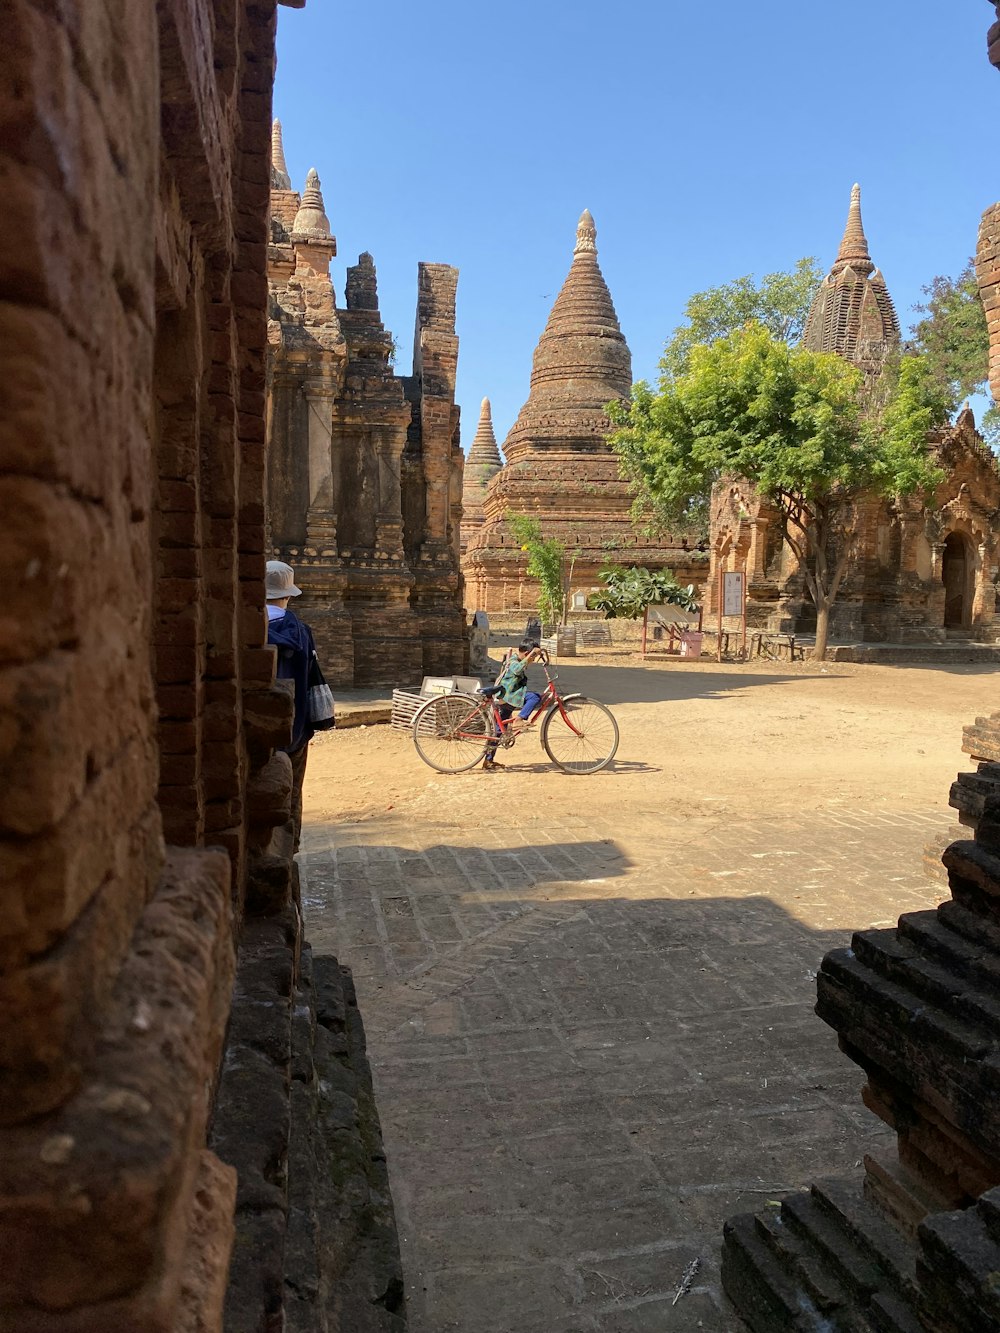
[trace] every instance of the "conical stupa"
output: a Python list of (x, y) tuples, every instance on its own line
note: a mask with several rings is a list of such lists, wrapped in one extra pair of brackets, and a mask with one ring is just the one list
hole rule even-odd
[(329, 219), (326, 214), (319, 176), (315, 168), (309, 168), (300, 206), (294, 220), (292, 231), (294, 236), (323, 240), (329, 240), (331, 235)]
[(886, 359), (900, 344), (899, 322), (883, 276), (872, 261), (862, 219), (860, 186), (855, 184), (852, 189), (847, 222), (836, 261), (815, 295), (805, 326), (802, 342), (810, 350), (837, 353), (870, 375), (877, 375)]
[(461, 550), (465, 550), (473, 534), (481, 525), (484, 519), (483, 502), (489, 483), (503, 465), (493, 427), (490, 400), (485, 396), (482, 400), (478, 425), (464, 467), (463, 494), (463, 508), (461, 526)]
[(470, 606), (489, 611), (536, 603), (537, 587), (526, 575), (526, 561), (505, 520), (508, 513), (528, 514), (540, 519), (544, 536), (561, 539), (574, 563), (573, 587), (586, 590), (596, 583), (599, 570), (618, 559), (660, 567), (667, 562), (673, 546), (641, 537), (631, 521), (632, 494), (606, 441), (612, 427), (604, 407), (628, 394), (631, 386), (631, 356), (597, 259), (596, 228), (590, 212), (585, 209), (578, 223), (572, 263), (534, 352), (529, 395), (506, 439), (503, 450), (507, 462), (491, 480), (483, 503), (484, 521), (469, 538), (464, 565)]
[(281, 121), (275, 118), (272, 125), (271, 178), (271, 189), (291, 190), (291, 184), (284, 153)]

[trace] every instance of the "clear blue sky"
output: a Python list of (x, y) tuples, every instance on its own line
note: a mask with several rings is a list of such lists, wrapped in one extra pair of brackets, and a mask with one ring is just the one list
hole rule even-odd
[(589, 206), (597, 223), (600, 261), (633, 355), (633, 378), (654, 377), (660, 352), (691, 293), (746, 273), (778, 270), (811, 253), (826, 268), (835, 257), (854, 180), (861, 181), (867, 238), (907, 328), (922, 285), (939, 273), (955, 274), (974, 251), (979, 215), (1000, 193), (993, 134), (1000, 108), (1000, 78), (986, 61), (985, 36), (993, 11), (983, 0), (718, 0), (534, 1), (491, 7), (462, 0), (383, 0), (379, 5), (309, 0), (304, 10), (280, 8), (276, 101), (293, 185), (301, 190), (308, 167), (317, 167), (339, 251), (332, 273), (342, 302), (345, 266), (366, 249), (376, 258), (382, 318), (398, 339), (400, 372), (410, 371), (418, 260), (452, 263), (458, 268), (459, 381), (463, 445), (471, 441), (482, 395), (490, 396), (500, 443), (528, 392), (532, 351), (570, 262), (577, 215)]

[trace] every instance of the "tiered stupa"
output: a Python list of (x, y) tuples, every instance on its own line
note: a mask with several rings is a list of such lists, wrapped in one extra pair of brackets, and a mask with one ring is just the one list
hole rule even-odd
[(815, 296), (806, 322), (802, 343), (811, 350), (837, 353), (869, 375), (877, 376), (887, 357), (900, 346), (900, 327), (894, 306), (882, 274), (872, 260), (862, 221), (860, 185), (855, 184), (852, 189), (848, 219), (837, 259)]
[(463, 553), (484, 520), (483, 504), (489, 484), (503, 466), (493, 427), (490, 400), (483, 397), (478, 425), (464, 468), (463, 497), (463, 508), (461, 524), (461, 548)]
[(590, 211), (584, 210), (578, 225), (572, 266), (554, 304), (534, 354), (529, 395), (503, 445), (506, 463), (490, 482), (483, 504), (484, 521), (470, 537), (464, 560), (468, 607), (491, 611), (535, 606), (538, 587), (526, 574), (526, 560), (505, 519), (508, 513), (529, 514), (540, 519), (544, 536), (560, 538), (573, 562), (573, 589), (586, 591), (598, 584), (599, 571), (612, 563), (638, 563), (656, 567), (681, 564), (680, 574), (690, 573), (683, 550), (669, 538), (649, 539), (640, 535), (630, 517), (632, 498), (628, 483), (620, 477), (618, 460), (606, 443), (611, 427), (604, 405), (630, 394), (631, 357), (597, 259), (596, 230)]

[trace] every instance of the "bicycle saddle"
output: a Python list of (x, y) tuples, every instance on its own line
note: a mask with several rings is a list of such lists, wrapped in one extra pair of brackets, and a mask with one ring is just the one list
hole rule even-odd
[(489, 698), (503, 692), (503, 687), (499, 685), (490, 685), (492, 686), (481, 687), (479, 693), (484, 697)]

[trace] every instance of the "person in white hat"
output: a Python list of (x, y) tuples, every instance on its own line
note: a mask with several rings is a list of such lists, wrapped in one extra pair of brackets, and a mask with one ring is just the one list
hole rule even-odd
[(294, 848), (298, 850), (302, 817), (302, 792), (307, 760), (309, 743), (314, 733), (309, 710), (309, 678), (311, 665), (316, 656), (314, 639), (311, 629), (288, 608), (290, 600), (301, 595), (301, 590), (295, 585), (293, 568), (282, 561), (270, 560), (266, 564), (265, 588), (268, 623), (268, 642), (278, 649), (277, 678), (294, 681), (294, 718), (291, 744), (286, 749), (292, 764), (291, 816), (294, 822)]

